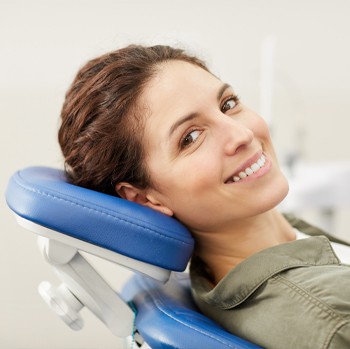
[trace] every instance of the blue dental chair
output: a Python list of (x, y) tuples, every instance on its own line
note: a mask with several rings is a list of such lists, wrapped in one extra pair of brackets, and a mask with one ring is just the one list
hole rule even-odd
[[(251, 349), (259, 347), (229, 333), (199, 312), (192, 301), (187, 273), (183, 273), (191, 256), (194, 245), (193, 239), (185, 227), (175, 220), (145, 207), (111, 196), (76, 186), (67, 182), (64, 172), (56, 169), (41, 167), (30, 167), (15, 173), (10, 179), (6, 193), (6, 199), (9, 207), (14, 212), (19, 224), (37, 234), (42, 255), (52, 266), (62, 282), (58, 288), (46, 282), (40, 283), (39, 292), (51, 309), (71, 328), (77, 330), (84, 326), (80, 311), (84, 306), (88, 308), (117, 336), (125, 338), (125, 348), (148, 348), (209, 349), (218, 348)], [(135, 275), (128, 281), (120, 295), (116, 293), (78, 251), (83, 251), (103, 258), (135, 271)]]

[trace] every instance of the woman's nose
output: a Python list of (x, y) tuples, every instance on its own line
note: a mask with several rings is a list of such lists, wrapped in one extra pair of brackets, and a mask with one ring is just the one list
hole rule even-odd
[(246, 125), (232, 119), (229, 119), (225, 126), (223, 124), (223, 132), (225, 132), (224, 143), (224, 150), (227, 155), (233, 155), (246, 146), (252, 143), (254, 138), (254, 134), (252, 130)]

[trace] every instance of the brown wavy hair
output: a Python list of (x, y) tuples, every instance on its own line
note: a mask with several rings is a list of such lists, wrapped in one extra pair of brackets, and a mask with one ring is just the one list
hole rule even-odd
[(70, 181), (74, 184), (117, 196), (115, 189), (115, 185), (120, 182), (127, 182), (143, 190), (152, 184), (144, 161), (143, 132), (146, 110), (138, 104), (138, 99), (149, 81), (154, 77), (160, 64), (172, 60), (181, 60), (198, 66), (208, 71), (207, 67), (200, 59), (186, 54), (183, 50), (161, 45), (149, 47), (137, 45), (131, 45), (126, 47), (103, 55), (87, 62), (78, 72), (72, 84), (67, 92), (61, 113), (61, 124), (58, 134), (59, 143), (65, 159), (65, 169)]

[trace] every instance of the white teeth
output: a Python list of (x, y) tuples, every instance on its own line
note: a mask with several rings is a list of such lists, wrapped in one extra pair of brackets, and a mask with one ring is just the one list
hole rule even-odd
[(245, 172), (248, 176), (253, 174), (254, 172), (251, 168), (247, 167), (249, 168), (245, 169)]
[(239, 172), (239, 174), (232, 177), (234, 182), (238, 182), (239, 180), (251, 175), (256, 172), (262, 167), (263, 167), (266, 162), (266, 159), (264, 155), (262, 155), (257, 161), (243, 171)]
[(261, 157), (257, 162), (257, 164), (261, 167), (264, 165), (265, 161), (266, 160), (262, 160)]
[(261, 167), (256, 163), (255, 162), (252, 166), (251, 164), (251, 169), (252, 169), (254, 173), (258, 171)]

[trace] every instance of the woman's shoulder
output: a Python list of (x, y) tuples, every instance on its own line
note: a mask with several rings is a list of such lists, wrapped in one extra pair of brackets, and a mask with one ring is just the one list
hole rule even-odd
[[(329, 241), (326, 237), (318, 236), (292, 242), (273, 247), (246, 260), (240, 266), (235, 268), (214, 288), (201, 270), (200, 260), (195, 260), (191, 267), (192, 291), (199, 307), (203, 312), (217, 321), (229, 331), (266, 347), (271, 348), (286, 348), (306, 347), (310, 343), (315, 343), (314, 348), (329, 348), (331, 330), (334, 336), (334, 343), (341, 341), (343, 331), (349, 330), (350, 316), (350, 293), (343, 291), (350, 288), (350, 268), (340, 264), (332, 249)], [(286, 338), (293, 332), (293, 340), (286, 344)]]
[(315, 225), (309, 223), (304, 220), (299, 218), (292, 214), (287, 213), (283, 213), (284, 216), (293, 227), (301, 232), (310, 236), (321, 236), (319, 235), (325, 236), (332, 242), (339, 243), (345, 245), (350, 246), (350, 243), (346, 241), (335, 236), (334, 234), (327, 232), (319, 227)]

